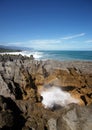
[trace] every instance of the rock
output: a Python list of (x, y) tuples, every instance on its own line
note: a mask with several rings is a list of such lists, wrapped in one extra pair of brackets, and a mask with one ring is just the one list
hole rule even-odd
[(30, 55), (30, 59), (33, 60), (34, 60), (34, 59), (33, 55)]
[(48, 125), (49, 129), (47, 130), (57, 130), (57, 124), (55, 123), (57, 123), (55, 119), (51, 118), (53, 119), (48, 120)]
[(14, 99), (15, 97), (16, 96), (12, 94), (10, 89), (9, 89), (7, 84), (4, 80), (0, 74), (0, 95), (2, 95), (6, 97), (10, 97)]
[(37, 129), (33, 128), (23, 127), (22, 130), (35, 130)]
[(24, 56), (20, 55), (22, 54), (16, 55), (11, 55), (7, 54), (3, 54), (1, 55), (0, 56), (0, 62), (5, 61), (3, 62), (9, 61), (22, 60), (29, 60), (31, 58)]
[(21, 130), (21, 129), (23, 126), (25, 122), (25, 120), (21, 114), (22, 113), (15, 102), (10, 98), (6, 98), (2, 96), (0, 96), (0, 128), (2, 128), (2, 130), (6, 129), (9, 130), (7, 129), (17, 130), (15, 129)]
[(64, 107), (64, 112), (62, 114), (60, 118), (58, 118), (57, 123), (57, 129), (70, 130), (88, 130), (92, 129), (92, 123), (91, 125), (92, 115), (90, 115), (90, 113), (92, 110), (92, 105), (88, 107), (81, 107), (77, 105), (73, 104), (70, 104), (72, 105), (68, 105), (65, 109)]
[(7, 104), (4, 97), (0, 95), (0, 111), (5, 111), (7, 108)]
[(16, 104), (22, 113), (26, 116), (30, 116), (33, 109), (33, 104), (30, 99), (28, 100), (19, 100), (15, 101)]
[(37, 129), (37, 123), (34, 119), (30, 118), (28, 118), (25, 124), (26, 127), (30, 129)]
[(9, 128), (13, 127), (14, 123), (14, 117), (12, 112), (11, 112), (4, 111), (0, 112), (0, 128), (2, 128), (7, 127), (5, 128), (11, 127)]
[[(21, 56), (23, 55), (14, 56), (6, 55), (4, 56), (0, 56), (0, 111), (0, 129), (2, 130), (6, 129), (17, 130), (68, 130), (91, 130), (92, 128), (91, 121), (92, 123), (92, 115), (91, 117), (92, 109), (92, 62), (62, 62), (47, 60), (49, 61), (38, 61), (34, 60), (32, 55), (30, 58), (26, 57)], [(50, 88), (54, 86), (54, 87), (58, 87), (63, 91), (69, 93), (72, 97), (78, 99), (78, 103), (79, 105), (74, 104), (70, 104), (62, 107), (56, 107), (56, 106), (52, 109), (49, 108), (45, 109), (42, 103), (42, 101), (43, 97), (41, 97), (41, 93), (44, 89), (45, 92), (47, 88)], [(9, 121), (10, 118), (10, 123)]]

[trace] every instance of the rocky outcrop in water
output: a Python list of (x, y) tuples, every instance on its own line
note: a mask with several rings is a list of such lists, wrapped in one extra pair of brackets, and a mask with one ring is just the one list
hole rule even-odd
[[(0, 129), (3, 130), (7, 129), (17, 130), (15, 129), (22, 130), (76, 130), (91, 130), (92, 128), (91, 121), (92, 123), (92, 117), (90, 113), (92, 112), (92, 104), (91, 106), (92, 100), (92, 62), (86, 62), (78, 61), (72, 62), (47, 61), (37, 61), (31, 56), (30, 58), (21, 56), (22, 55), (16, 56), (4, 55), (6, 56), (0, 56)], [(45, 109), (42, 103), (43, 98), (42, 98), (40, 93), (47, 90), (49, 86), (50, 87), (54, 87), (52, 86), (62, 89), (62, 91), (67, 92), (74, 98), (78, 100), (78, 104), (70, 104), (64, 107), (55, 106), (51, 109), (47, 108), (48, 109)]]

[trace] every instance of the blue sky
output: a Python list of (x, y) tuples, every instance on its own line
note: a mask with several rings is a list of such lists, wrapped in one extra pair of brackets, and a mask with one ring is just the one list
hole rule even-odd
[(54, 50), (92, 50), (92, 0), (0, 0), (0, 44), (5, 45), (22, 46), (31, 47), (35, 49)]

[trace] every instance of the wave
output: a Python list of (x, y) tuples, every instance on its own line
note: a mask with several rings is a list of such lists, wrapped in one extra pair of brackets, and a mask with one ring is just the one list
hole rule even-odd
[(49, 60), (47, 59), (54, 60), (65, 61), (69, 61), (74, 60), (72, 61), (81, 60), (88, 61), (92, 61), (92, 51), (42, 51), (34, 50), (36, 51), (32, 50), (31, 51), (27, 51), (17, 52), (10, 52), (0, 53), (3, 54), (9, 54), (13, 55), (11, 54), (15, 55), (19, 55), (20, 54), (24, 56), (30, 57), (30, 55), (34, 55), (32, 56), (37, 60)]
[(34, 58), (38, 60), (42, 58), (43, 57), (43, 53), (42, 52), (34, 51), (22, 51), (20, 52), (7, 52), (1, 53), (2, 55), (7, 54), (13, 55), (17, 55), (21, 54), (19, 55), (30, 57), (30, 55), (33, 55)]

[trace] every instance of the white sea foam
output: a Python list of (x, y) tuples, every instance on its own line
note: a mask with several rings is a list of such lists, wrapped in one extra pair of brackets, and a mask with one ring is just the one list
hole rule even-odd
[(43, 53), (42, 52), (32, 51), (23, 51), (19, 52), (9, 52), (1, 53), (2, 55), (7, 54), (13, 55), (17, 55), (22, 54), (20, 55), (30, 57), (30, 55), (33, 55), (34, 58), (38, 60), (42, 58), (43, 57)]
[(43, 57), (43, 53), (41, 52), (33, 52), (33, 54), (31, 55), (33, 55), (35, 59), (39, 59)]
[(70, 95), (70, 93), (62, 91), (60, 88), (54, 86), (49, 88), (48, 88), (42, 91), (41, 92), (41, 96), (43, 97), (42, 104), (43, 104), (45, 108), (52, 108), (57, 105), (58, 106), (65, 106), (71, 103), (78, 103), (78, 100), (74, 98)]

